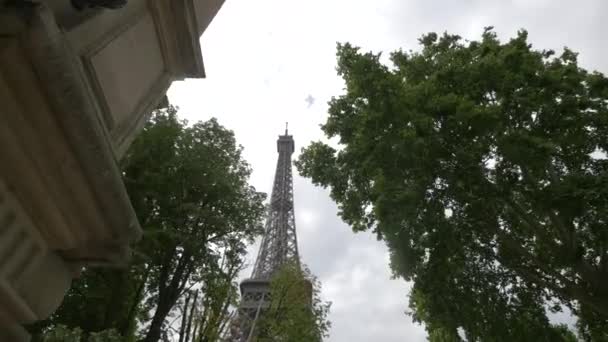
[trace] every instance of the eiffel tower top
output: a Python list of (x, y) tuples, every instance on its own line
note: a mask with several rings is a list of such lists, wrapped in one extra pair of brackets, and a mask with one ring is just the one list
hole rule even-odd
[(277, 145), (278, 158), (272, 192), (265, 229), (265, 233), (263, 237), (251, 278), (263, 280), (269, 280), (273, 273), (279, 269), (284, 263), (294, 262), (299, 266), (300, 262), (299, 257), (294, 213), (291, 156), (295, 149), (293, 137), (288, 134), (288, 128), (286, 123), (285, 134), (278, 137)]

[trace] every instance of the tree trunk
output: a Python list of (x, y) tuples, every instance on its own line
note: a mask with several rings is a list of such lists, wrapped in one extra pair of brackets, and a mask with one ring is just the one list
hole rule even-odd
[(188, 317), (188, 309), (190, 298), (190, 293), (186, 298), (183, 308), (182, 312), (182, 319), (179, 336), (179, 342), (183, 342), (186, 334), (185, 335), (186, 324)]
[(196, 342), (197, 340), (197, 336), (199, 329), (200, 325), (199, 323), (195, 323), (194, 329), (192, 333), (192, 342)]
[(166, 317), (170, 311), (173, 305), (168, 305), (163, 303), (163, 305), (159, 305), (156, 310), (152, 320), (147, 334), (143, 342), (158, 342), (161, 336), (161, 331), (163, 323)]
[(189, 316), (186, 331), (186, 336), (184, 342), (189, 342), (190, 337), (190, 333), (192, 326), (192, 320), (195, 311), (198, 294), (198, 290), (196, 290), (194, 294), (194, 296)]
[[(180, 258), (178, 264), (172, 277), (167, 285), (164, 280), (159, 283), (159, 292), (157, 308), (144, 341), (145, 342), (158, 342), (161, 332), (163, 322), (175, 304), (181, 293), (191, 272), (193, 266), (190, 262), (190, 254), (184, 252)], [(166, 264), (161, 272), (161, 278), (168, 279), (169, 268), (170, 266)], [(169, 257), (169, 263), (171, 260)]]

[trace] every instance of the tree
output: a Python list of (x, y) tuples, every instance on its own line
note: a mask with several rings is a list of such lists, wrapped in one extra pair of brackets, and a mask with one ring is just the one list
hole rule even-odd
[(579, 316), (579, 322), (578, 320), (577, 325), (580, 335), (585, 342), (602, 341), (608, 341), (608, 320), (596, 313), (583, 306), (578, 312)]
[(452, 336), (461, 327), (469, 341), (551, 340), (557, 331), (546, 319), (545, 308), (547, 302), (566, 305), (582, 319), (581, 310), (590, 310), (605, 323), (608, 316), (608, 290), (603, 279), (608, 279), (608, 204), (608, 161), (600, 156), (608, 150), (608, 80), (598, 72), (589, 73), (577, 65), (577, 54), (566, 48), (557, 58), (553, 51), (533, 51), (524, 30), (507, 43), (501, 43), (489, 27), (478, 41), (463, 42), (459, 36), (428, 34), (420, 38), (421, 52), (398, 51), (391, 54), (392, 66), (382, 65), (379, 54), (363, 53), (349, 44), (338, 45), (338, 73), (345, 80), (346, 94), (330, 99), (329, 118), (322, 128), (328, 137), (339, 137), (339, 149), (317, 141), (304, 150), (296, 165), (301, 174), (312, 179), (313, 183), (331, 188), (331, 196), (339, 205), (341, 217), (357, 231), (371, 229), (389, 246), (393, 274), (415, 283), (410, 302), (414, 319), (441, 330), (444, 336)]
[(134, 264), (130, 269), (86, 269), (78, 279), (74, 281), (62, 304), (54, 314), (48, 320), (49, 326), (60, 324), (81, 329), (85, 337), (92, 333), (110, 329), (114, 329), (128, 341), (133, 341), (135, 337), (136, 321), (132, 309), (142, 298), (144, 289), (137, 289), (143, 285), (145, 274), (140, 273), (141, 268)]
[(253, 341), (262, 342), (276, 342), (280, 341), (291, 342), (320, 342), (323, 338), (328, 336), (328, 332), (331, 325), (327, 318), (331, 303), (322, 301), (320, 297), (320, 283), (310, 272), (306, 267), (303, 272), (294, 264), (285, 264), (280, 270), (273, 275), (270, 284), (270, 291), (271, 297), (269, 306), (255, 323), (257, 335)]
[[(157, 342), (163, 335), (173, 336), (173, 326), (166, 318), (176, 313), (178, 304), (193, 289), (198, 289), (199, 297), (192, 303), (222, 303), (234, 301), (235, 283), (238, 271), (243, 267), (247, 241), (251, 241), (263, 231), (264, 202), (265, 194), (258, 192), (247, 183), (252, 169), (241, 157), (242, 147), (237, 145), (233, 133), (223, 127), (214, 119), (189, 125), (177, 118), (177, 109), (171, 106), (155, 112), (122, 161), (123, 178), (133, 206), (144, 231), (143, 239), (136, 246), (131, 264), (121, 269), (86, 269), (69, 291), (63, 304), (50, 319), (31, 328), (38, 340), (56, 326), (62, 324), (72, 328), (80, 327), (84, 340), (96, 332), (113, 329), (126, 341), (143, 340), (147, 342)], [(205, 331), (211, 331), (224, 322), (227, 311), (215, 310), (213, 320), (206, 320), (204, 324)], [(202, 324), (192, 318), (187, 331)]]
[(252, 169), (241, 157), (242, 147), (236, 145), (233, 133), (220, 126), (215, 119), (189, 126), (177, 120), (176, 110), (171, 107), (166, 110), (157, 111), (131, 147), (123, 162), (124, 177), (128, 192), (144, 229), (144, 238), (139, 250), (147, 259), (150, 275), (148, 290), (154, 301), (154, 311), (144, 342), (155, 342), (159, 340), (165, 319), (187, 288), (204, 279), (206, 275), (222, 273), (218, 266), (224, 253), (233, 253), (235, 257), (242, 258), (246, 252), (245, 241), (251, 240), (263, 231), (262, 221), (264, 210), (263, 202), (265, 195), (256, 191), (247, 182)]
[(574, 333), (573, 334), (566, 325), (562, 324), (553, 327), (554, 332), (555, 330), (556, 336), (556, 340), (567, 342), (577, 342), (578, 340)]
[(192, 302), (188, 306), (190, 296), (186, 298), (186, 302), (184, 306), (182, 320), (183, 331), (180, 331), (179, 342), (195, 342), (218, 341), (223, 334), (228, 324), (231, 317), (229, 310), (231, 306), (237, 305), (237, 301), (239, 288), (237, 281), (239, 273), (244, 269), (244, 263), (240, 256), (233, 254), (227, 254), (222, 262), (223, 274), (206, 274), (204, 280), (200, 282), (202, 286), (199, 291), (199, 296), (195, 294)]

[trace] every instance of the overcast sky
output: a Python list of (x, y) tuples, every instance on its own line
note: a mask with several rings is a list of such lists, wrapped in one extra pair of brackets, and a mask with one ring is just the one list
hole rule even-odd
[[(343, 85), (335, 70), (335, 43), (348, 41), (367, 50), (388, 52), (400, 48), (418, 50), (417, 39), (422, 33), (447, 31), (471, 39), (478, 39), (484, 26), (494, 26), (502, 40), (514, 36), (519, 28), (527, 28), (531, 42), (538, 48), (560, 50), (565, 45), (580, 53), (579, 60), (584, 67), (604, 72), (608, 71), (608, 2), (601, 0), (556, 1), (552, 0), (464, 0), (460, 1), (354, 0), (228, 0), (201, 39), (207, 79), (174, 83), (169, 92), (170, 101), (181, 108), (181, 115), (191, 121), (205, 120), (215, 116), (225, 126), (233, 130), (238, 140), (245, 148), (245, 157), (253, 167), (252, 183), (260, 191), (270, 192), (277, 155), (275, 142), (287, 120), (296, 143), (296, 158), (301, 147), (322, 137), (318, 124), (325, 122), (329, 97), (343, 93)], [(322, 281), (324, 298), (333, 302), (331, 317), (333, 325), (329, 342), (396, 341), (426, 341), (424, 327), (414, 324), (405, 313), (410, 285), (400, 280), (390, 280), (386, 247), (368, 233), (354, 234), (337, 216), (337, 210), (326, 190), (316, 188), (307, 180), (295, 175), (294, 181), (296, 220), (301, 258)]]

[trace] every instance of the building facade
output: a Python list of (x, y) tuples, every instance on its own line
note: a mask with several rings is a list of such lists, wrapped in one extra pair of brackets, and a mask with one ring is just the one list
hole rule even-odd
[(28, 336), (20, 326), (46, 318), (59, 306), (71, 282), (85, 265), (119, 266), (128, 263), (130, 247), (141, 236), (141, 230), (122, 181), (118, 163), (154, 108), (158, 107), (172, 81), (205, 76), (199, 39), (222, 5), (223, 0), (0, 0), (0, 168), (0, 341), (28, 341)]

